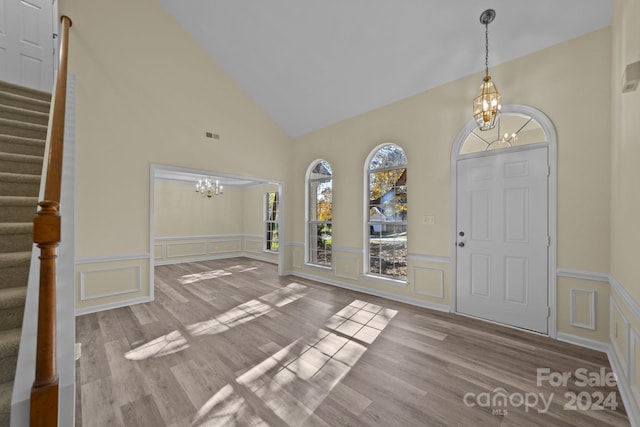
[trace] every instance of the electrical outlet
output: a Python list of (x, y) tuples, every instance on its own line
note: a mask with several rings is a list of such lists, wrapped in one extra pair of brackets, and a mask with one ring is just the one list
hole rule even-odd
[(435, 225), (435, 216), (431, 215), (424, 215), (423, 218), (423, 224), (430, 225)]

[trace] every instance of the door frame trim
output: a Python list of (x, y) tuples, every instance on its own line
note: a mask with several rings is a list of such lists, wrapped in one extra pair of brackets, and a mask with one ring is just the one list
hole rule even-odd
[[(557, 285), (556, 281), (557, 249), (557, 134), (552, 121), (541, 111), (532, 107), (523, 105), (507, 105), (502, 107), (502, 113), (524, 114), (536, 120), (541, 126), (547, 137), (547, 143), (532, 144), (529, 148), (544, 146), (548, 146), (548, 159), (550, 170), (548, 182), (548, 222), (550, 241), (548, 256), (548, 305), (550, 309), (550, 314), (548, 318), (548, 337), (557, 338)], [(454, 140), (451, 152), (451, 232), (450, 236), (451, 246), (451, 283), (450, 290), (451, 312), (457, 312), (457, 264), (455, 243), (457, 239), (457, 161), (462, 157), (459, 152), (464, 141), (471, 132), (478, 125), (472, 118), (460, 131)], [(497, 150), (490, 155), (499, 155), (501, 151)]]

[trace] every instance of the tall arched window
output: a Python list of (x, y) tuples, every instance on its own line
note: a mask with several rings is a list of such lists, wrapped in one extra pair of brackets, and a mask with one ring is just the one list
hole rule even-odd
[(308, 207), (307, 212), (307, 262), (312, 264), (331, 267), (332, 263), (332, 172), (330, 164), (323, 160), (318, 160), (310, 166), (307, 176), (308, 197), (307, 202)]
[(376, 149), (370, 156), (367, 173), (367, 185), (368, 215), (367, 228), (365, 232), (368, 237), (367, 253), (368, 257), (368, 274), (399, 280), (406, 281), (407, 277), (407, 160), (403, 149), (394, 144), (386, 144)]

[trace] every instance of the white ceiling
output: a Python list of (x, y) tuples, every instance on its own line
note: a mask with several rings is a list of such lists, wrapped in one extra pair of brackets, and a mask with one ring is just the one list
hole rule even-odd
[(159, 0), (164, 7), (271, 117), (293, 138), (468, 75), (484, 70), (484, 27), (479, 21), (480, 12), (490, 7), (496, 10), (496, 19), (489, 25), (490, 67), (609, 25), (611, 21), (613, 0), (336, 0), (228, 0)]

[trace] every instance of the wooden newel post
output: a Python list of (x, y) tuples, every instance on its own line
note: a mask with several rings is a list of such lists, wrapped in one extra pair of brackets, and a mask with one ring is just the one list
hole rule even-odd
[(59, 215), (59, 203), (54, 201), (43, 201), (39, 203), (40, 209), (34, 220), (34, 241), (40, 249), (40, 273), (38, 319), (35, 380), (32, 387), (31, 396), (30, 425), (46, 427), (57, 426), (58, 418), (58, 381), (56, 357), (56, 268), (57, 248), (60, 242), (61, 219)]

